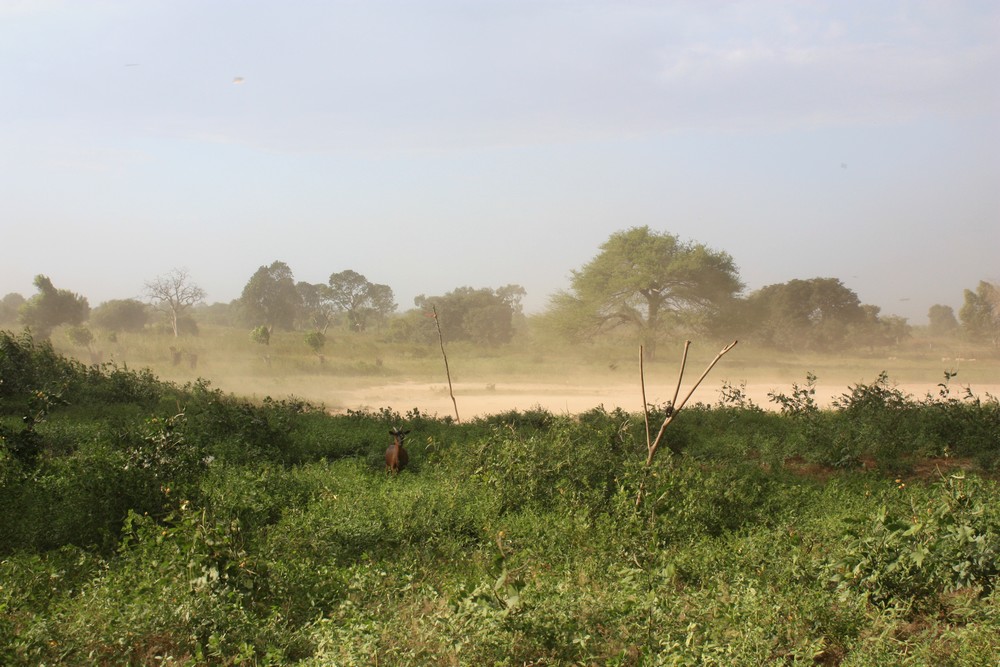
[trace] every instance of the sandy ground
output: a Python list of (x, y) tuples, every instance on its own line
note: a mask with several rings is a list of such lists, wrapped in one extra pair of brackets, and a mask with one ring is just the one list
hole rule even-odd
[[(463, 419), (515, 410), (521, 411), (541, 407), (555, 414), (578, 414), (602, 405), (609, 410), (618, 407), (630, 412), (642, 411), (642, 393), (637, 383), (594, 386), (525, 383), (521, 384), (498, 384), (492, 385), (455, 384), (453, 388), (459, 416)], [(426, 414), (442, 417), (456, 414), (446, 384), (429, 384), (413, 382), (401, 382), (369, 387), (364, 389), (324, 391), (322, 396), (305, 397), (322, 402), (333, 412), (363, 409), (376, 410), (383, 407), (391, 408), (403, 414), (415, 408)], [(791, 395), (792, 385), (772, 384), (749, 384), (743, 389), (748, 398), (764, 409), (777, 409), (777, 405), (769, 400), (768, 393), (775, 392)], [(721, 382), (712, 383), (706, 380), (690, 398), (688, 405), (698, 402), (715, 405), (720, 399)], [(849, 390), (846, 385), (826, 385), (818, 383), (815, 398), (824, 407)], [(921, 399), (928, 393), (938, 394), (937, 383), (929, 382), (925, 384), (898, 384), (897, 389)], [(672, 398), (673, 388), (646, 386), (646, 400), (653, 404), (664, 404)], [(973, 386), (974, 393), (979, 396), (1000, 396), (1000, 384)], [(690, 385), (682, 387), (681, 398), (690, 390)]]

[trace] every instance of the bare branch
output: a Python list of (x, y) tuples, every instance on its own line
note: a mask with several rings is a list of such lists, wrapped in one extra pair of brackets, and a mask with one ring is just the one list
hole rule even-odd
[(432, 305), (432, 311), (439, 339), (440, 346), (444, 360), (450, 395), (453, 403), (457, 423), (461, 423), (457, 406), (457, 402), (453, 392), (449, 366), (443, 340), (443, 336), (436, 308), (437, 307)]
[(206, 295), (204, 291), (190, 280), (187, 269), (174, 269), (170, 273), (160, 276), (151, 281), (144, 283), (147, 297), (170, 317), (175, 338), (179, 335), (178, 322), (183, 311), (192, 306), (203, 301)]
[[(666, 428), (686, 404), (697, 388), (722, 357), (732, 349), (739, 341), (734, 341), (722, 349), (691, 388), (681, 403), (672, 405), (660, 428), (656, 438), (649, 449), (646, 465), (650, 465), (664, 434)], [(684, 357), (686, 361), (687, 348), (688, 342), (685, 347), (685, 353)], [(680, 383), (679, 379), (677, 388), (679, 394)]]
[(644, 351), (643, 346), (640, 345), (639, 350), (640, 378), (644, 419), (647, 450), (651, 447), (650, 437), (649, 413), (645, 390), (644, 375)]
[[(655, 440), (650, 445), (649, 438), (648, 412), (646, 412), (644, 378), (642, 380), (642, 388), (644, 407), (644, 413), (646, 417), (646, 433), (648, 454), (644, 469), (648, 470), (662, 439), (667, 427), (686, 404), (697, 388), (721, 358), (733, 348), (739, 341), (734, 341), (722, 349), (709, 365), (679, 405), (676, 401), (679, 394), (690, 341), (686, 341), (683, 354), (676, 388), (673, 401), (668, 407), (666, 416), (661, 425)], [(640, 483), (634, 506), (638, 508), (642, 501), (645, 491), (645, 479)], [(643, 367), (640, 360), (640, 369)]]

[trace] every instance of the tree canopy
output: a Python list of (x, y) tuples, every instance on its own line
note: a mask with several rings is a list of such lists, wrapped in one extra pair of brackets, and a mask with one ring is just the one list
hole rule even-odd
[(275, 261), (269, 266), (261, 266), (252, 276), (243, 290), (239, 301), (244, 313), (244, 317), (249, 324), (266, 326), (270, 332), (276, 327), (287, 330), (293, 328), (294, 321), (301, 299), (291, 270), (285, 262)]
[(838, 349), (844, 346), (853, 330), (878, 317), (878, 310), (865, 312), (856, 293), (834, 278), (814, 278), (806, 280), (796, 279), (784, 283), (769, 285), (748, 296), (749, 327), (760, 343), (781, 349), (798, 350), (819, 350)]
[[(467, 341), (481, 345), (494, 346), (509, 343), (514, 336), (514, 318), (521, 313), (521, 299), (526, 293), (522, 286), (511, 284), (496, 289), (486, 288), (459, 287), (441, 296), (430, 296), (420, 295), (415, 298), (415, 305), (425, 311), (436, 308), (443, 336), (449, 341)], [(429, 339), (434, 324), (427, 320), (422, 328), (421, 338)]]
[(986, 281), (980, 281), (975, 291), (966, 289), (964, 293), (964, 303), (958, 314), (964, 331), (972, 339), (990, 341), (994, 347), (1000, 348), (1000, 286)]
[(19, 310), (26, 300), (20, 293), (9, 293), (0, 300), (0, 325), (17, 323)]
[(570, 291), (560, 292), (553, 296), (548, 314), (559, 330), (569, 334), (582, 335), (617, 327), (625, 327), (636, 335), (643, 345), (647, 358), (655, 358), (657, 341), (670, 330), (701, 328), (707, 318), (735, 296), (743, 287), (731, 256), (698, 243), (681, 241), (673, 234), (655, 231), (644, 225), (615, 233), (602, 245), (599, 254), (579, 270), (572, 273)]
[(97, 327), (110, 331), (120, 331), (135, 332), (143, 330), (148, 320), (147, 305), (135, 299), (122, 299), (106, 301), (93, 310), (89, 320)]
[(355, 331), (362, 331), (375, 324), (381, 324), (397, 307), (392, 290), (388, 285), (372, 283), (363, 275), (353, 270), (345, 270), (330, 275), (328, 283), (329, 287), (328, 299), (336, 309), (345, 313), (350, 328)]
[(55, 288), (51, 280), (46, 275), (37, 275), (33, 283), (39, 292), (20, 306), (20, 318), (23, 324), (31, 328), (38, 337), (47, 339), (55, 327), (64, 324), (79, 325), (88, 319), (90, 308), (86, 298), (68, 290)]
[(952, 334), (959, 329), (959, 324), (952, 307), (940, 304), (936, 304), (931, 306), (928, 312), (928, 330), (930, 334), (940, 336)]
[(298, 313), (296, 319), (300, 326), (306, 328), (312, 327), (319, 333), (325, 334), (333, 322), (335, 308), (330, 299), (330, 289), (328, 285), (321, 283), (314, 284), (303, 281), (296, 283), (295, 287), (299, 297)]

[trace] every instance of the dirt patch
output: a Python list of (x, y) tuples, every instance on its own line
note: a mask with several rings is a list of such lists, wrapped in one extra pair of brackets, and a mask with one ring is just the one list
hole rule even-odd
[[(596, 385), (541, 383), (499, 383), (493, 384), (464, 383), (453, 385), (460, 418), (464, 419), (516, 410), (520, 411), (542, 408), (556, 414), (579, 414), (599, 406), (609, 410), (619, 407), (629, 412), (642, 411), (642, 395), (638, 384), (618, 384)], [(349, 410), (390, 408), (404, 414), (415, 407), (422, 413), (442, 417), (454, 414), (455, 410), (446, 383), (395, 382), (371, 386), (361, 389), (328, 389), (314, 396), (302, 396), (323, 403), (334, 413)], [(760, 384), (745, 385), (743, 391), (747, 398), (764, 409), (778, 409), (769, 399), (769, 393), (792, 394), (791, 384)], [(688, 405), (695, 403), (718, 404), (722, 383), (711, 384), (706, 382), (692, 396)], [(849, 391), (846, 385), (820, 385), (816, 389), (815, 399), (820, 406), (827, 407), (837, 398)], [(900, 390), (919, 399), (929, 393), (936, 394), (938, 388), (935, 383), (898, 385)], [(647, 385), (646, 398), (649, 403), (663, 405), (673, 397), (673, 388), (651, 388)], [(1000, 385), (988, 385), (974, 388), (976, 395), (1000, 395)], [(681, 394), (682, 398), (690, 388), (685, 386)]]

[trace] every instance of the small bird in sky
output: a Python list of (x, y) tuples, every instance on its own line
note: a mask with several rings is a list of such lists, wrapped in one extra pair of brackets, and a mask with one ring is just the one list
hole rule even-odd
[(235, 84), (240, 84), (244, 83), (244, 77), (240, 76), (236, 76), (235, 78), (234, 76), (232, 83)]

